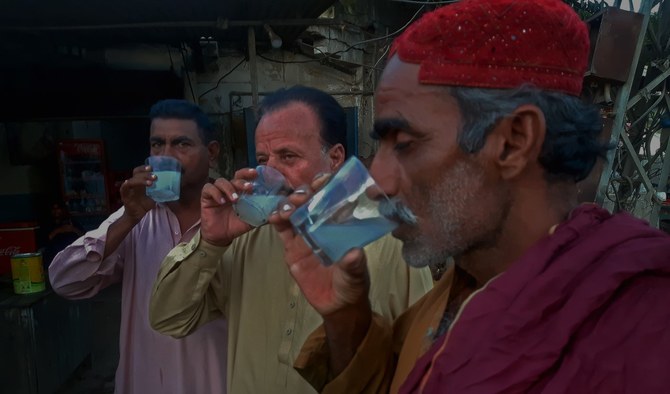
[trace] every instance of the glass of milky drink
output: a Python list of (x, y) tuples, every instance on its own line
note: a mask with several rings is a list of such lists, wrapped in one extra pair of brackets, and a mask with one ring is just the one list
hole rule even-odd
[(152, 167), (152, 173), (156, 178), (151, 186), (146, 187), (146, 194), (156, 202), (166, 202), (179, 200), (180, 195), (181, 173), (181, 164), (177, 159), (171, 156), (151, 156), (146, 159), (146, 164)]
[(240, 219), (254, 227), (258, 227), (266, 224), (271, 213), (277, 209), (279, 203), (289, 194), (291, 190), (282, 174), (273, 168), (263, 165), (256, 166), (257, 177), (253, 180), (251, 192), (242, 194), (233, 206), (236, 213)]
[(327, 184), (291, 215), (290, 220), (293, 226), (324, 264), (329, 266), (341, 259), (350, 249), (364, 246), (394, 230), (398, 224), (391, 215), (384, 214), (387, 210), (380, 207), (392, 205), (388, 198), (374, 181), (363, 164), (355, 157), (350, 157)]

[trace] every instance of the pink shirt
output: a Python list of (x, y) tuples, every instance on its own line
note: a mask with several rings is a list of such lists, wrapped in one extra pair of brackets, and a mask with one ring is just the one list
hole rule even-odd
[(95, 230), (88, 232), (56, 256), (48, 269), (52, 288), (60, 295), (72, 299), (90, 298), (102, 289), (122, 280), (122, 303), (120, 337), (120, 359), (116, 374), (115, 387), (117, 393), (226, 393), (227, 323), (222, 317), (206, 324), (192, 334), (182, 339), (175, 339), (156, 332), (149, 325), (148, 308), (151, 291), (162, 261), (169, 251), (179, 243), (189, 241), (199, 229), (200, 221), (182, 235), (176, 216), (164, 204), (158, 204), (156, 208), (147, 213), (141, 222), (137, 224), (115, 252), (101, 261), (108, 227), (123, 214), (123, 208), (114, 213)]

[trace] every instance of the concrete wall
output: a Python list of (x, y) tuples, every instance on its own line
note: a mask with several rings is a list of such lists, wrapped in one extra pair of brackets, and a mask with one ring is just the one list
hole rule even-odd
[[(328, 92), (342, 92), (355, 93), (361, 90), (360, 77), (350, 75), (316, 63), (290, 63), (310, 60), (308, 58), (283, 51), (274, 51), (263, 56), (285, 63), (270, 62), (258, 57), (257, 67), (259, 92), (271, 92), (283, 87), (299, 84), (315, 87)], [(251, 93), (251, 87), (249, 62), (245, 62), (219, 83), (219, 87), (199, 98), (199, 102), (208, 113), (223, 113), (248, 107), (252, 104), (250, 95), (233, 95), (233, 101), (231, 106), (230, 96), (231, 92)], [(216, 63), (219, 71), (211, 73), (197, 74), (196, 95), (200, 96), (208, 90), (214, 88), (220, 77), (231, 69), (243, 59), (240, 55), (229, 55), (218, 59)], [(354, 95), (346, 97), (337, 97), (343, 106), (355, 105), (359, 103), (358, 97)]]
[[(318, 88), (330, 93), (345, 107), (357, 107), (359, 116), (358, 156), (369, 161), (376, 149), (376, 144), (368, 136), (373, 121), (374, 105), (371, 93), (374, 89), (392, 36), (388, 34), (405, 24), (418, 7), (399, 4), (390, 4), (384, 0), (354, 1), (338, 2), (329, 13), (329, 17), (346, 19), (349, 23), (334, 27), (322, 26), (307, 28), (307, 37), (322, 37), (311, 44), (299, 46), (302, 53), (294, 53), (295, 46), (285, 42), (283, 46), (292, 50), (268, 49), (267, 45), (259, 45), (257, 63), (258, 92), (271, 92), (283, 87), (301, 84)], [(250, 63), (240, 51), (218, 49), (218, 58), (205, 63), (206, 71), (201, 73), (185, 73), (178, 49), (161, 46), (136, 45), (131, 47), (111, 48), (88, 53), (88, 57), (97, 59), (108, 67), (138, 70), (171, 70), (183, 76), (184, 97), (192, 99), (203, 107), (222, 134), (222, 156), (217, 170), (211, 175), (231, 176), (241, 163), (236, 157), (246, 156), (246, 139), (243, 109), (252, 106)], [(18, 196), (37, 193), (48, 194), (57, 191), (57, 169), (53, 161), (45, 168), (39, 164), (16, 162), (12, 149), (21, 149), (20, 157), (43, 153), (44, 149), (51, 149), (57, 138), (91, 138), (137, 140), (134, 162), (145, 155), (140, 152), (146, 145), (146, 134), (139, 132), (133, 123), (134, 133), (118, 134), (118, 128), (107, 125), (105, 121), (71, 121), (15, 124), (0, 124), (0, 196)], [(336, 54), (333, 58), (346, 62), (348, 73), (313, 58), (325, 53)], [(124, 153), (108, 152), (110, 170), (120, 170), (134, 167), (118, 160)], [(257, 31), (257, 42), (267, 41), (263, 31)], [(363, 41), (367, 44), (352, 49), (352, 45)], [(192, 71), (195, 67), (187, 61), (187, 69)], [(20, 147), (9, 146), (18, 140)], [(229, 72), (240, 63), (236, 70)]]
[[(279, 88), (300, 84), (315, 87), (330, 93), (345, 107), (357, 107), (359, 115), (358, 156), (368, 162), (376, 150), (376, 143), (368, 137), (372, 128), (374, 115), (374, 103), (372, 95), (381, 71), (393, 37), (425, 8), (419, 5), (389, 2), (385, 0), (367, 0), (361, 1), (341, 0), (321, 16), (348, 22), (335, 26), (312, 26), (307, 28), (297, 50), (295, 45), (284, 42), (284, 49), (269, 49), (259, 44), (257, 51), (257, 80), (259, 92), (271, 92)], [(251, 106), (251, 75), (249, 61), (244, 61), (246, 54), (219, 50), (219, 58), (206, 65), (207, 72), (191, 75), (194, 93), (186, 84), (185, 97), (195, 96), (197, 101), (208, 113), (226, 119), (226, 128), (231, 134), (223, 151), (229, 154), (241, 148), (240, 141), (244, 136), (239, 136), (240, 119), (236, 119), (237, 113)], [(344, 72), (313, 58), (329, 54), (332, 58), (346, 63), (349, 72)], [(264, 32), (257, 31), (256, 42), (267, 42)], [(227, 167), (237, 164), (223, 159), (222, 164), (224, 174)], [(322, 37), (312, 43), (308, 38)], [(230, 71), (242, 61), (235, 71)]]
[[(303, 46), (302, 51), (309, 51), (316, 56), (323, 56), (323, 53), (337, 53), (338, 60), (346, 61), (349, 66), (349, 72), (344, 72), (311, 57), (280, 49), (259, 50), (257, 60), (257, 88), (262, 101), (263, 94), (298, 84), (314, 87), (332, 94), (343, 107), (357, 107), (359, 116), (358, 131), (358, 156), (365, 160), (371, 158), (376, 148), (375, 142), (369, 138), (369, 132), (372, 128), (373, 114), (373, 100), (371, 95), (377, 75), (370, 67), (356, 66), (356, 64), (371, 64), (379, 58), (376, 43), (371, 53), (357, 49), (347, 50), (348, 45), (365, 40), (365, 36), (354, 29), (343, 29), (324, 26), (308, 28), (312, 35), (319, 35), (326, 38), (316, 42), (311, 46)], [(245, 126), (241, 117), (242, 109), (252, 107), (252, 89), (250, 64), (241, 53), (221, 52), (219, 58), (207, 65), (207, 71), (199, 74), (190, 74), (194, 95), (190, 91), (190, 86), (185, 85), (185, 97), (196, 96), (199, 104), (209, 115), (222, 117), (229, 135), (222, 150), (225, 156), (237, 157), (246, 144), (245, 138), (240, 128)], [(222, 158), (221, 168), (224, 175), (242, 164), (239, 160)], [(257, 37), (258, 42), (265, 37)]]
[[(258, 92), (263, 93), (298, 84), (314, 87), (331, 93), (343, 107), (359, 107), (359, 156), (366, 158), (372, 154), (373, 144), (367, 135), (371, 127), (372, 111), (372, 96), (363, 94), (362, 69), (354, 76), (317, 63), (291, 63), (302, 62), (310, 58), (278, 50), (262, 55), (278, 62), (271, 62), (259, 57), (257, 64)], [(194, 75), (196, 96), (200, 97), (199, 103), (206, 112), (214, 116), (232, 115), (231, 125), (227, 124), (226, 129), (235, 135), (231, 143), (233, 151), (243, 149), (240, 140), (244, 138), (236, 125), (235, 116), (240, 116), (244, 108), (252, 107), (250, 68), (249, 62), (244, 62), (228, 76), (218, 82), (221, 77), (244, 59), (238, 55), (220, 57), (215, 64), (219, 71)], [(231, 162), (224, 163), (223, 167), (236, 166)], [(232, 152), (224, 146), (223, 152)]]

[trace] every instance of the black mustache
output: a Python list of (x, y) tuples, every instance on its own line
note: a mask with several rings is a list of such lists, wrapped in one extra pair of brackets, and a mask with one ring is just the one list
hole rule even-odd
[(385, 217), (398, 222), (406, 224), (415, 225), (417, 224), (417, 216), (399, 199), (394, 197), (390, 199), (382, 199), (379, 204), (379, 212)]

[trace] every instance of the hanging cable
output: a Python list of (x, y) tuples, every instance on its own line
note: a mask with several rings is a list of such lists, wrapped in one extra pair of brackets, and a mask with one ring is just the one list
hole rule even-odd
[(187, 66), (186, 59), (184, 53), (183, 43), (180, 43), (180, 51), (184, 65), (184, 70), (185, 70), (192, 98), (195, 102), (196, 99), (193, 88), (191, 80), (189, 71)]
[(261, 54), (257, 54), (257, 56), (267, 61), (275, 63), (284, 64), (297, 64), (312, 63), (321, 62), (324, 60), (322, 59), (298, 60), (288, 61), (286, 61), (277, 59), (273, 59), (265, 56)]
[[(345, 53), (353, 49), (360, 49), (355, 47), (359, 45), (368, 43), (387, 39), (392, 37), (403, 31), (409, 26), (424, 9), (426, 5), (422, 5), (404, 25), (395, 31), (384, 36), (361, 41), (347, 46), (347, 48), (342, 50), (337, 51), (330, 54), (326, 53), (319, 48), (303, 42), (302, 44), (318, 51), (324, 55), (324, 59), (315, 59), (311, 60), (297, 61), (284, 61), (267, 57), (262, 55), (257, 55), (265, 60), (272, 62), (285, 64), (298, 63), (304, 63), (321, 62), (325, 59), (336, 60), (340, 60), (335, 56), (344, 53)], [(377, 66), (385, 54), (377, 60), (373, 66), (357, 63), (348, 62), (351, 63), (371, 69), (377, 69)]]
[(174, 64), (173, 59), (171, 55), (171, 50), (169, 45), (166, 45), (169, 57), (171, 68), (170, 66), (170, 71), (173, 72), (174, 72)]
[(406, 23), (400, 28), (392, 33), (388, 34), (385, 36), (370, 39), (361, 41), (353, 44), (347, 49), (342, 51), (335, 52), (333, 55), (338, 53), (345, 52), (356, 46), (367, 43), (386, 39), (392, 37), (401, 32), (405, 30), (415, 19), (419, 14), (425, 7), (423, 4)]
[(217, 89), (224, 78), (228, 76), (233, 72), (242, 64), (247, 60), (244, 58), (231, 69), (219, 78), (215, 86), (201, 94), (198, 98), (198, 101), (204, 96), (209, 93)]

